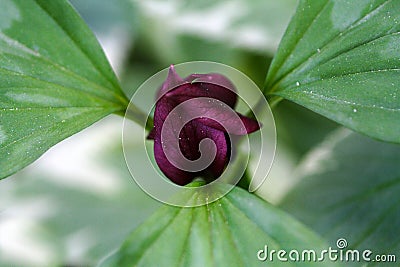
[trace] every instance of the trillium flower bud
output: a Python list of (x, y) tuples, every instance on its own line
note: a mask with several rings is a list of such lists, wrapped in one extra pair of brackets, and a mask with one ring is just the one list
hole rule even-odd
[[(210, 183), (221, 175), (229, 161), (231, 153), (231, 143), (229, 135), (244, 135), (258, 130), (260, 126), (257, 121), (232, 111), (235, 107), (237, 100), (237, 96), (235, 88), (231, 81), (223, 75), (215, 73), (205, 74), (193, 74), (182, 79), (171, 64), (167, 78), (158, 91), (154, 115), (154, 126), (147, 139), (154, 139), (154, 153), (156, 162), (160, 169), (170, 180), (179, 185), (185, 185), (193, 181), (193, 179), (200, 176)], [(206, 168), (199, 169), (193, 166), (194, 162), (206, 164)], [(201, 142), (206, 139), (212, 140), (212, 142)]]

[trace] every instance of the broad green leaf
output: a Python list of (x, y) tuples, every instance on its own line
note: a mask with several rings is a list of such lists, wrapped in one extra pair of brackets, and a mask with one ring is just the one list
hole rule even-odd
[(0, 178), (4, 178), (31, 163), (53, 145), (111, 113), (123, 111), (127, 105), (127, 100), (120, 88), (117, 80), (94, 36), (67, 1), (61, 0), (52, 1), (40, 0), (2, 0), (0, 11)]
[(309, 155), (300, 169), (302, 174), (299, 183), (294, 185), (292, 189), (281, 204), (283, 208), (311, 227), (328, 240), (333, 242), (340, 238), (346, 238), (350, 248), (369, 249), (375, 254), (395, 254), (399, 260), (400, 238), (400, 194), (400, 145), (379, 142), (358, 134), (351, 133), (347, 130), (341, 130), (334, 135)]
[(291, 22), (281, 43), (268, 75), (265, 89), (267, 94), (285, 98), (304, 106), (352, 129), (378, 139), (394, 142), (400, 142), (400, 36), (400, 2), (395, 0), (329, 0), (313, 1), (301, 0), (296, 13)]
[[(164, 206), (131, 234), (119, 250), (101, 264), (101, 266), (205, 266), (295, 266), (314, 266), (309, 262), (281, 262), (276, 259), (272, 262), (265, 262), (257, 260), (257, 253), (267, 245), (269, 250), (273, 249), (277, 250), (282, 249), (286, 250), (312, 248), (318, 250), (324, 247), (324, 242), (309, 230), (286, 214), (257, 197), (237, 187), (226, 196), (215, 202), (208, 205), (195, 208), (179, 208), (168, 206)], [(323, 262), (318, 262), (315, 266), (325, 266)], [(332, 262), (326, 266), (335, 266)]]

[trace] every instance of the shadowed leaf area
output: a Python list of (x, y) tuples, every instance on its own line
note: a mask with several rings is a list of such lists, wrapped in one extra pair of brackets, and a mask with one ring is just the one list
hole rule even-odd
[(338, 238), (346, 238), (350, 248), (365, 249), (371, 249), (375, 254), (395, 254), (399, 259), (400, 233), (398, 226), (400, 222), (400, 168), (400, 145), (382, 143), (360, 135), (341, 130), (335, 134), (311, 153), (302, 165), (302, 174), (299, 181), (288, 194), (279, 207), (289, 212), (334, 244)]

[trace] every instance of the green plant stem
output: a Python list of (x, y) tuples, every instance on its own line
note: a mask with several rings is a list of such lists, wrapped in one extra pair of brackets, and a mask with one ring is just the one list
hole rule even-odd
[(243, 189), (248, 191), (249, 189), (250, 184), (251, 180), (251, 178), (249, 176), (248, 169), (246, 169), (243, 175), (237, 184), (237, 186), (243, 188)]
[(282, 97), (274, 95), (267, 95), (266, 97), (269, 104), (272, 110), (273, 109), (284, 99)]
[(130, 104), (127, 109), (126, 112), (121, 116), (126, 116), (124, 117), (139, 124), (140, 126), (145, 127), (145, 128), (147, 131), (151, 131), (153, 128), (153, 118), (152, 118), (144, 113), (138, 108), (135, 106), (131, 104)]
[[(237, 186), (238, 186), (248, 191), (251, 180), (251, 176), (250, 178), (247, 168), (245, 172), (237, 184)], [(275, 95), (267, 95), (266, 97), (269, 105), (272, 110), (276, 107), (283, 98)], [(260, 100), (255, 106), (253, 109), (255, 111), (263, 106), (262, 102), (265, 100)], [(251, 109), (250, 111), (246, 113), (246, 116), (256, 119), (252, 110)]]

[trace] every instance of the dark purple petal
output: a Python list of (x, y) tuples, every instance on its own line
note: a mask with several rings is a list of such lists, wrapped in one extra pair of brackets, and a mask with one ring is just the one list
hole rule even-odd
[(191, 181), (194, 178), (192, 174), (177, 168), (166, 158), (164, 151), (163, 144), (161, 138), (161, 131), (165, 120), (168, 115), (174, 107), (166, 97), (163, 97), (157, 102), (154, 115), (154, 128), (150, 133), (148, 138), (154, 137), (154, 154), (156, 162), (160, 169), (170, 180), (179, 185), (184, 185)]
[(148, 140), (154, 140), (156, 132), (154, 127), (150, 132), (147, 137)]
[(237, 97), (235, 93), (232, 91), (223, 87), (217, 86), (212, 84), (197, 83), (193, 84), (184, 84), (170, 91), (166, 96), (174, 100), (178, 104), (193, 98), (200, 97), (204, 97), (209, 98), (216, 99), (226, 104), (232, 108), (235, 106)]
[(236, 113), (241, 121), (241, 123), (238, 123), (236, 117), (228, 116), (224, 118), (224, 124), (225, 126), (229, 126), (229, 128), (224, 128), (219, 122), (223, 121), (222, 120), (216, 121), (212, 119), (206, 118), (200, 118), (195, 120), (198, 120), (200, 124), (201, 123), (205, 125), (233, 135), (245, 135), (256, 131), (260, 129), (260, 125), (257, 121), (242, 115), (238, 113)]
[(154, 154), (156, 162), (160, 169), (164, 174), (167, 177), (173, 182), (179, 185), (185, 185), (189, 183), (193, 180), (194, 176), (193, 173), (190, 173), (177, 168), (173, 165), (170, 162), (166, 157), (163, 150), (160, 140), (156, 139), (154, 141)]
[(250, 118), (238, 113), (239, 116), (246, 129), (247, 134), (253, 133), (261, 128), (261, 126), (259, 122), (251, 118)]
[(171, 65), (169, 69), (168, 75), (166, 80), (165, 81), (161, 86), (157, 94), (157, 98), (159, 98), (163, 95), (170, 91), (172, 89), (186, 83), (187, 84), (189, 84), (190, 83), (186, 81), (181, 78), (176, 72), (173, 65)]
[[(179, 134), (179, 147), (177, 148), (168, 146), (174, 143), (172, 139), (176, 138), (173, 134), (174, 125), (164, 125), (165, 120), (160, 120), (162, 113), (171, 107), (168, 102), (164, 99), (159, 101), (156, 108), (155, 117), (154, 151), (156, 162), (163, 173), (172, 181), (180, 185), (184, 185), (191, 182), (195, 177), (200, 175), (204, 172), (194, 172), (182, 170), (174, 166), (167, 158), (165, 154), (166, 149), (173, 153), (180, 153), (175, 149), (179, 149), (183, 156), (190, 160), (196, 160), (201, 156), (207, 157), (207, 155), (201, 155), (199, 151), (199, 144), (203, 139), (208, 138), (212, 140), (216, 147), (216, 154), (210, 166), (206, 170), (208, 177), (211, 181), (221, 175), (228, 161), (229, 148), (229, 142), (223, 132), (194, 121), (187, 123)], [(166, 127), (166, 136), (161, 136), (161, 131), (162, 127)], [(205, 152), (212, 149), (205, 147)], [(175, 123), (180, 124), (180, 122), (174, 121)], [(166, 138), (162, 141), (162, 137)], [(164, 143), (168, 141), (168, 145)]]
[[(206, 138), (208, 138), (212, 140), (216, 147), (216, 154), (214, 159), (210, 166), (206, 169), (212, 173), (214, 179), (221, 175), (226, 165), (228, 160), (227, 156), (228, 152), (228, 143), (225, 134), (221, 131), (207, 126), (202, 124), (195, 121), (191, 121), (185, 125), (181, 132), (179, 136), (180, 138), (179, 144), (182, 152), (185, 157), (191, 160), (195, 160), (202, 156), (206, 156), (208, 155), (200, 155), (199, 148), (200, 141)], [(212, 149), (212, 147), (205, 148), (206, 152)]]
[[(188, 76), (183, 80), (190, 81), (193, 86), (196, 90), (192, 95), (196, 97), (207, 97), (214, 98), (221, 101), (225, 103), (232, 108), (234, 108), (236, 104), (237, 100), (236, 89), (232, 83), (224, 76), (219, 74), (213, 73), (208, 74), (193, 74)], [(177, 91), (176, 94), (180, 94)]]
[[(158, 99), (156, 105), (154, 116), (154, 126), (147, 139), (154, 139), (154, 149), (155, 159), (161, 171), (172, 181), (180, 185), (188, 184), (196, 177), (202, 175), (208, 182), (220, 177), (228, 163), (231, 152), (231, 146), (229, 134), (238, 135), (244, 135), (258, 130), (260, 126), (258, 122), (233, 111), (237, 98), (235, 87), (225, 76), (213, 73), (209, 74), (192, 74), (182, 80), (171, 65), (166, 81), (162, 85), (157, 95)], [(178, 168), (174, 166), (192, 166), (191, 162), (206, 158), (209, 166), (204, 169), (192, 170), (188, 168)], [(200, 142), (205, 139), (211, 139), (212, 143), (205, 143), (201, 155), (200, 150)], [(181, 107), (184, 103), (183, 110), (171, 112), (176, 108)], [(185, 102), (190, 100), (190, 104), (185, 106)]]
[(235, 87), (230, 80), (223, 75), (216, 73), (210, 73), (206, 74), (192, 74), (186, 77), (184, 80), (187, 81), (191, 83), (206, 83), (218, 85), (229, 89), (234, 92), (236, 92), (236, 91)]
[(164, 95), (168, 97), (173, 97), (173, 100), (178, 104), (195, 97), (205, 97), (214, 98), (219, 100), (234, 108), (237, 100), (236, 90), (233, 84), (223, 75), (213, 73), (209, 74), (193, 74), (183, 79), (177, 74), (172, 64), (169, 71), (166, 81), (162, 85), (157, 94), (157, 99)]
[(231, 108), (220, 101), (214, 99), (206, 98), (194, 98), (190, 100), (190, 106), (183, 111), (184, 115), (190, 118), (196, 118), (197, 123), (202, 123), (208, 126), (230, 134), (239, 135), (245, 135), (252, 132), (257, 131), (260, 127), (258, 122), (233, 111)]

